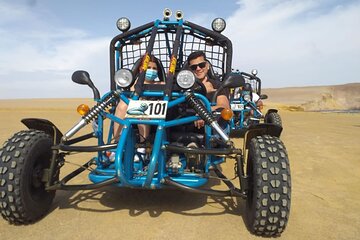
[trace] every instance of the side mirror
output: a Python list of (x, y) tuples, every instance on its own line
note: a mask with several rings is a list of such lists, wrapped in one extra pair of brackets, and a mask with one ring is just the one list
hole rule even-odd
[(72, 75), (72, 77), (71, 77), (73, 82), (83, 85), (87, 85), (93, 90), (94, 98), (94, 99), (98, 99), (100, 98), (100, 94), (98, 90), (95, 86), (90, 78), (90, 76), (88, 72), (81, 70), (77, 70), (79, 71), (75, 71)]
[(237, 73), (231, 73), (227, 75), (226, 75), (221, 85), (216, 91), (212, 99), (212, 102), (216, 102), (216, 99), (219, 92), (225, 88), (234, 88), (241, 87), (245, 86), (245, 80), (243, 76), (241, 74)]
[(240, 74), (236, 73), (229, 73), (225, 78), (221, 86), (224, 88), (232, 88), (243, 87), (245, 85), (245, 81), (244, 77)]
[(90, 76), (88, 72), (81, 70), (77, 70), (79, 71), (75, 71), (72, 75), (72, 81), (79, 84), (86, 85), (93, 85), (92, 80), (91, 82)]
[(269, 97), (265, 94), (261, 94), (260, 97), (260, 99), (264, 100), (268, 98)]

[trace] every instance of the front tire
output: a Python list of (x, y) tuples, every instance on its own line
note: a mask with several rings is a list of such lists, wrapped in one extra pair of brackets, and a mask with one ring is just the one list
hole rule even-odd
[(268, 112), (265, 117), (265, 123), (269, 123), (277, 125), (281, 127), (282, 127), (282, 121), (280, 115), (276, 112)]
[(55, 191), (46, 191), (43, 179), (44, 169), (49, 168), (52, 151), (52, 138), (47, 134), (41, 131), (35, 130), (25, 130), (17, 133), (4, 144), (0, 151), (0, 209), (2, 217), (10, 223), (17, 224), (28, 224), (36, 221), (42, 218), (48, 211), (55, 195)]
[(247, 162), (247, 173), (249, 177), (249, 187), (246, 205), (246, 222), (248, 227), (251, 232), (259, 236), (270, 237), (279, 236), (285, 229), (289, 218), (291, 194), (291, 184), (289, 163), (287, 153), (284, 145), (279, 138), (267, 135), (254, 137), (250, 143)]

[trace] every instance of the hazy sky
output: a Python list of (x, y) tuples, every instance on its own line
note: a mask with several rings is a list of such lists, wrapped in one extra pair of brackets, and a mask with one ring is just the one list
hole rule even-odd
[(75, 84), (70, 79), (73, 72), (78, 69), (87, 70), (102, 94), (109, 89), (109, 41), (119, 32), (114, 24), (119, 17), (126, 16), (131, 20), (133, 27), (161, 18), (163, 9), (167, 6), (174, 11), (181, 9), (184, 13), (185, 19), (209, 28), (214, 17), (223, 17), (227, 22), (227, 28), (223, 33), (233, 41), (234, 56), (233, 68), (248, 72), (254, 68), (258, 69), (264, 87), (277, 87), (315, 85), (328, 85), (352, 82), (360, 82), (360, 0), (237, 0), (210, 1), (176, 0), (134, 1), (110, 0), (106, 1), (64, 0), (60, 1), (38, 0), (0, 0), (0, 98), (39, 98), (92, 97), (92, 91), (85, 86)]

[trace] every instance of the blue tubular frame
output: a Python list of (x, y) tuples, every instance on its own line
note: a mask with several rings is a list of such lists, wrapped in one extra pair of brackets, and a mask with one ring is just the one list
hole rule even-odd
[[(116, 176), (119, 180), (118, 186), (122, 186), (140, 188), (161, 188), (165, 186), (161, 183), (164, 177), (168, 177), (165, 167), (165, 160), (166, 152), (161, 148), (167, 144), (165, 128), (191, 123), (200, 118), (197, 116), (189, 116), (174, 120), (145, 120), (128, 118), (126, 119), (121, 119), (110, 113), (104, 112), (102, 115), (112, 121), (112, 126), (114, 122), (123, 125), (123, 130), (116, 149), (115, 161), (112, 167), (103, 167), (97, 161), (97, 168), (89, 174), (89, 178), (93, 183), (98, 183)], [(134, 171), (134, 163), (133, 158), (134, 154), (135, 138), (133, 127), (136, 124), (156, 125), (157, 129), (150, 159), (148, 166), (147, 174), (136, 178), (136, 171)], [(207, 182), (207, 178), (204, 178), (192, 173), (188, 173), (184, 175), (172, 177), (173, 180), (190, 187), (199, 187), (203, 185)], [(180, 93), (174, 93), (173, 96), (174, 99), (168, 102), (168, 109), (186, 101), (184, 94)], [(205, 167), (205, 172), (208, 172), (211, 165), (223, 161), (222, 158), (207, 156)], [(140, 95), (146, 97), (166, 97), (164, 91), (157, 91), (153, 92), (145, 91)], [(207, 109), (211, 110), (211, 105), (207, 98), (202, 95), (195, 93), (194, 95), (202, 101)], [(205, 146), (210, 148), (209, 140), (211, 133), (211, 127), (206, 126), (205, 131), (206, 139)], [(131, 92), (122, 92), (120, 98), (128, 102), (130, 101), (125, 97)], [(98, 135), (99, 143), (103, 137), (103, 132), (99, 130)], [(99, 117), (98, 124), (102, 126), (104, 119)], [(110, 128), (109, 135), (112, 135), (112, 128)]]
[[(239, 124), (237, 127), (234, 118), (234, 116), (230, 121), (230, 126), (232, 130), (242, 129), (246, 128), (243, 123), (244, 123), (246, 113), (250, 113), (252, 109), (249, 105), (251, 105), (256, 108), (256, 104), (253, 102), (252, 101), (248, 102), (245, 101), (241, 95), (240, 98), (237, 100), (232, 99), (231, 102), (231, 103), (238, 104), (243, 104), (244, 108), (243, 110), (233, 110), (234, 114), (238, 114), (239, 115), (239, 119), (238, 120)], [(254, 113), (254, 117), (259, 118), (260, 116), (255, 110)]]
[[(123, 126), (121, 136), (117, 145), (114, 163), (104, 161), (108, 158), (103, 156), (103, 151), (98, 152), (97, 168), (89, 174), (89, 179), (96, 184), (115, 177), (120, 181), (116, 185), (121, 186), (140, 188), (160, 188), (168, 186), (162, 183), (165, 178), (170, 177), (165, 170), (167, 153), (166, 147), (168, 143), (165, 129), (175, 126), (191, 123), (201, 118), (198, 116), (189, 116), (173, 120), (151, 120), (130, 118), (120, 119), (113, 114), (103, 111), (98, 118), (98, 125), (102, 129), (97, 131), (98, 143), (100, 147), (103, 142), (103, 122), (106, 118), (111, 121), (107, 140), (107, 144), (110, 144), (113, 133), (113, 126), (115, 122)], [(172, 82), (175, 69), (171, 70), (172, 59), (182, 60), (183, 56), (181, 51), (184, 37), (182, 33), (185, 30), (194, 30), (197, 34), (205, 36), (209, 35), (219, 44), (227, 49), (226, 65), (224, 66), (225, 72), (231, 72), (232, 42), (222, 35), (188, 22), (182, 20), (176, 21), (166, 21), (156, 20), (114, 37), (110, 44), (110, 88), (112, 91), (117, 90), (114, 79), (114, 72), (123, 67), (120, 57), (122, 45), (126, 42), (139, 37), (151, 34), (146, 50), (147, 55), (152, 52), (154, 38), (156, 29), (165, 29), (169, 28), (176, 29), (176, 36), (172, 50), (169, 44), (167, 46), (170, 61), (166, 79), (166, 83), (163, 91), (148, 91), (140, 92), (139, 89), (142, 89), (142, 78), (137, 82), (135, 95), (129, 91), (121, 91), (119, 98), (128, 105), (130, 99), (137, 100), (141, 97), (156, 97), (168, 102), (168, 109), (172, 108), (186, 101), (184, 93), (172, 92)], [(148, 169), (143, 172), (142, 162), (134, 163), (133, 157), (135, 151), (136, 137), (133, 125), (141, 124), (157, 126), (154, 143), (153, 142), (152, 151), (148, 165)], [(189, 187), (199, 187), (205, 184), (208, 178), (191, 173), (186, 173), (176, 176), (170, 175), (173, 180)], [(211, 165), (217, 164), (223, 162), (225, 158), (207, 154), (205, 160), (205, 173), (208, 173)], [(205, 148), (210, 149), (210, 138), (213, 137), (211, 126), (205, 125)], [(211, 104), (205, 96), (194, 93), (195, 97), (203, 102), (207, 110), (211, 112)], [(168, 38), (167, 33), (164, 37)], [(143, 77), (144, 73), (140, 76)]]

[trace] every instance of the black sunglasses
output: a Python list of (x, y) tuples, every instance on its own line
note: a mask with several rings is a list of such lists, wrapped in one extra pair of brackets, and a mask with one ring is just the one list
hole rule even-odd
[(194, 64), (189, 66), (192, 71), (195, 71), (196, 70), (198, 66), (202, 69), (203, 68), (206, 66), (206, 62), (202, 62), (198, 64)]

